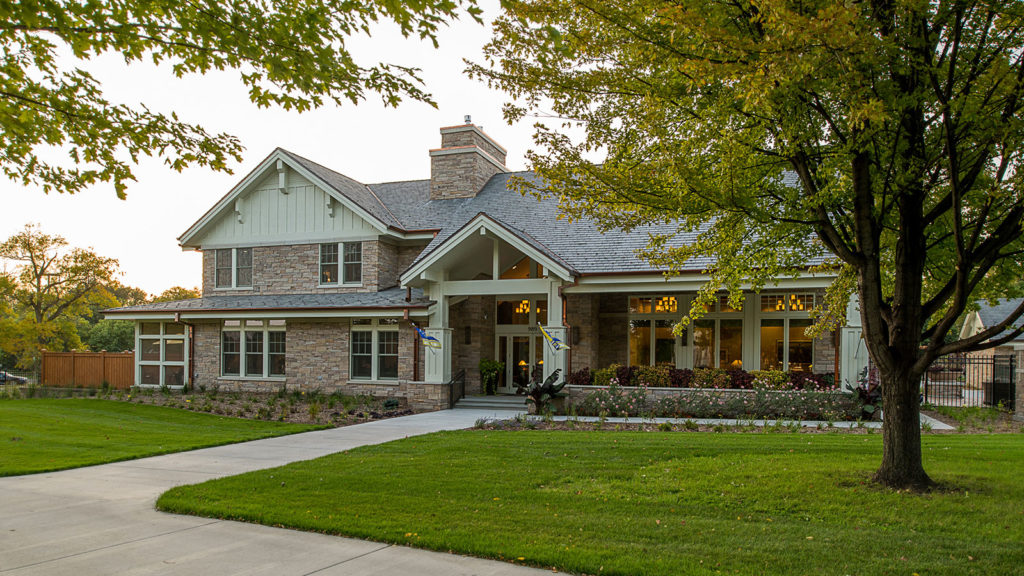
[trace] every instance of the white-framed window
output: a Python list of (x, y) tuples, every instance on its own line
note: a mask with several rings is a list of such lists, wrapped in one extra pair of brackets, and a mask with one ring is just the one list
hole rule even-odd
[(362, 281), (362, 242), (346, 242), (344, 243), (324, 243), (319, 245), (319, 283), (323, 286), (329, 286), (343, 284), (359, 285)]
[(286, 328), (284, 320), (225, 320), (221, 332), (221, 376), (258, 379), (269, 378), (284, 378), (286, 371)]
[(814, 348), (813, 338), (804, 333), (813, 323), (808, 314), (815, 307), (815, 295), (807, 293), (761, 294), (760, 303), (759, 348), (760, 366), (762, 370), (808, 371), (813, 369)]
[(253, 248), (226, 248), (215, 250), (215, 288), (251, 288), (253, 277)]
[(353, 319), (351, 324), (350, 339), (350, 371), (349, 375), (351, 380), (398, 380), (399, 338), (399, 321), (395, 318), (381, 318), (379, 319)]
[(187, 365), (188, 357), (188, 337), (187, 328), (184, 324), (171, 322), (140, 322), (137, 327), (136, 342), (136, 383), (143, 386), (157, 386), (180, 387), (188, 383)]
[[(678, 322), (679, 299), (675, 296), (656, 296), (634, 296), (629, 298), (628, 336), (629, 340), (629, 364), (638, 366), (651, 365), (677, 366), (676, 337), (673, 333), (673, 327)], [(684, 332), (683, 341), (687, 338)]]

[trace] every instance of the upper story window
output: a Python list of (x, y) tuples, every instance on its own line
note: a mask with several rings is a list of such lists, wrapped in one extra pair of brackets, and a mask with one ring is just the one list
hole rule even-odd
[(231, 248), (215, 250), (215, 288), (252, 288), (253, 272), (253, 265), (252, 248)]
[(355, 284), (360, 284), (362, 280), (361, 276), (362, 266), (362, 242), (348, 242), (344, 243), (330, 243), (320, 244), (320, 285)]

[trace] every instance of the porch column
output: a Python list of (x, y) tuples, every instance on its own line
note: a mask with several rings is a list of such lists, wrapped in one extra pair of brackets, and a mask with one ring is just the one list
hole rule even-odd
[[(565, 327), (562, 320), (563, 314), (563, 303), (558, 289), (561, 283), (557, 281), (551, 281), (548, 293), (548, 317), (545, 329), (552, 337), (557, 338), (567, 345), (569, 344), (568, 331)], [(561, 379), (568, 377), (568, 350), (563, 349), (556, 351), (545, 339), (543, 346), (543, 356), (544, 364), (543, 374), (545, 379), (557, 369), (561, 369)]]
[(837, 376), (837, 383), (842, 389), (851, 390), (857, 386), (861, 373), (868, 365), (868, 352), (863, 338), (860, 312), (857, 297), (853, 296), (848, 303), (845, 326), (841, 327), (840, 356), (840, 372)]
[(425, 368), (424, 381), (428, 383), (446, 383), (450, 381), (452, 376), (451, 369), (452, 347), (451, 328), (427, 328), (423, 331), (429, 336), (434, 337), (440, 343), (440, 347), (424, 346), (424, 362)]

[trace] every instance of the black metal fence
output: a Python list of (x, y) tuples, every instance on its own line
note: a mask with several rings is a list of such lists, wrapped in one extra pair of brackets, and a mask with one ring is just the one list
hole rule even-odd
[(960, 355), (951, 355), (937, 359), (922, 377), (921, 388), (922, 401), (933, 405), (962, 407), (977, 406), (1000, 406), (1013, 410), (1015, 400), (1016, 372), (1015, 357), (1011, 355), (980, 356)]

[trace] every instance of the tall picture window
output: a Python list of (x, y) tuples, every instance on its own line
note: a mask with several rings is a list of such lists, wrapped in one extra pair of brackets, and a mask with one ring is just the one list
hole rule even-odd
[(399, 337), (399, 321), (395, 318), (381, 318), (379, 319), (354, 319), (351, 326), (350, 343), (350, 380), (394, 380), (398, 379)]
[(676, 338), (672, 330), (678, 319), (679, 302), (676, 296), (638, 296), (629, 298), (629, 318), (628, 322), (629, 340), (629, 365), (649, 365), (676, 366)]
[(814, 350), (813, 339), (805, 333), (813, 322), (807, 315), (815, 306), (815, 294), (773, 294), (761, 296), (760, 343), (759, 347), (760, 365), (761, 370), (808, 371), (812, 370)]
[(226, 320), (223, 325), (221, 335), (221, 375), (229, 377), (241, 377), (259, 379), (285, 376), (286, 333), (284, 320)]
[(721, 296), (702, 318), (694, 322), (693, 335), (693, 368), (718, 368), (730, 370), (743, 369), (743, 321), (741, 311), (729, 305), (728, 296)]

